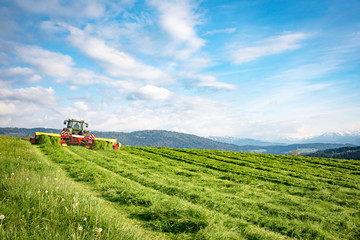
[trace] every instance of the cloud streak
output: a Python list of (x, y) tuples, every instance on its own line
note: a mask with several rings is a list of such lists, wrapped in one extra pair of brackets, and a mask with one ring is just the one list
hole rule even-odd
[(80, 29), (70, 26), (65, 27), (71, 32), (68, 38), (71, 44), (79, 49), (89, 57), (98, 61), (108, 74), (114, 77), (134, 78), (148, 83), (157, 84), (164, 84), (173, 82), (172, 78), (160, 69), (144, 64), (137, 60), (132, 56), (113, 47), (108, 46), (103, 40), (90, 36)]
[(272, 37), (258, 42), (257, 46), (248, 47), (232, 48), (229, 53), (231, 60), (232, 58), (233, 63), (239, 65), (248, 62), (250, 62), (262, 57), (281, 53), (283, 52), (297, 49), (301, 47), (300, 41), (308, 38), (309, 36), (303, 33), (294, 33)]
[(199, 23), (198, 20), (199, 17), (194, 13), (193, 9), (193, 5), (190, 1), (160, 0), (150, 0), (149, 3), (156, 8), (159, 13), (159, 23), (162, 28), (174, 41), (174, 45), (178, 47), (184, 45), (180, 50), (174, 50), (174, 57), (181, 59), (186, 59), (196, 52), (202, 47), (204, 46), (205, 42), (202, 38), (198, 37), (194, 28)]

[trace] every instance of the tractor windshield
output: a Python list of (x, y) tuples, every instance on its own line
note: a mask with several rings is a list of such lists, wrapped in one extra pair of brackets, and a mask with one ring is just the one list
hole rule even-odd
[(83, 129), (83, 123), (81, 122), (77, 122), (69, 121), (68, 124), (67, 128), (72, 128), (73, 130), (77, 130), (82, 131)]

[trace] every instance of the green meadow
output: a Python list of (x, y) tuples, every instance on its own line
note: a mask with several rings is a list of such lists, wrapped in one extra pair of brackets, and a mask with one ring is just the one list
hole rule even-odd
[(287, 156), (219, 151), (141, 147), (123, 147), (119, 150), (90, 150), (79, 146), (61, 147), (50, 141), (40, 145), (32, 145), (24, 139), (1, 136), (0, 141), (0, 239), (7, 239), (360, 239), (360, 161), (350, 160), (340, 160), (295, 156)]

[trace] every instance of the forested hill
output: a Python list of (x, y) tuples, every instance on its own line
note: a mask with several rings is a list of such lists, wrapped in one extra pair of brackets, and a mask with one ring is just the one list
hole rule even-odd
[[(202, 149), (241, 152), (249, 152), (260, 153), (277, 154), (281, 155), (286, 154), (306, 154), (321, 150), (351, 146), (353, 145), (348, 145), (328, 143), (316, 143), (283, 145), (267, 146), (254, 146), (250, 145), (244, 146), (240, 146), (233, 144), (225, 143), (194, 135), (162, 130), (146, 130), (142, 131), (137, 131), (128, 133), (122, 132), (109, 132), (91, 131), (96, 137), (105, 138), (116, 138), (122, 145), (135, 146), (163, 147), (174, 148)], [(0, 128), (0, 135), (4, 135), (20, 137), (34, 136), (35, 132), (61, 133), (61, 129), (39, 128), (34, 128), (30, 129), (24, 128)]]
[[(96, 137), (105, 138), (116, 138), (122, 145), (135, 146), (167, 147), (172, 148), (181, 148), (204, 149), (214, 150), (233, 151), (239, 152), (244, 151), (242, 147), (236, 145), (219, 142), (209, 139), (190, 134), (187, 134), (162, 130), (146, 130), (142, 131), (137, 131), (128, 133), (122, 132), (109, 132), (91, 131)], [(58, 129), (42, 128), (34, 128), (30, 129), (24, 128), (0, 128), (0, 135), (4, 135), (20, 137), (34, 136), (35, 132), (59, 133), (62, 131)]]
[(358, 147), (341, 147), (343, 148), (330, 149), (319, 151), (309, 154), (309, 156), (318, 157), (330, 158), (341, 159), (349, 159), (360, 160), (360, 146), (356, 146)]

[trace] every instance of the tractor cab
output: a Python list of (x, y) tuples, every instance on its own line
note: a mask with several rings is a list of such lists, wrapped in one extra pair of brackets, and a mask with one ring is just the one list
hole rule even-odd
[(66, 131), (70, 133), (71, 134), (84, 135), (82, 136), (88, 135), (88, 131), (87, 131), (84, 129), (88, 127), (88, 123), (86, 123), (82, 120), (69, 119), (64, 121), (64, 125), (67, 125), (66, 128), (63, 129), (63, 131)]

